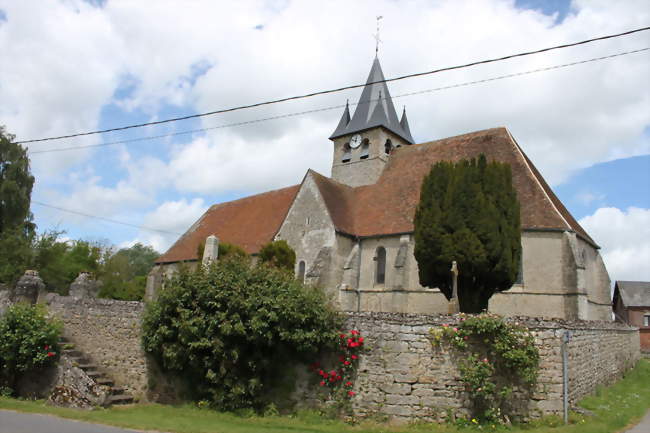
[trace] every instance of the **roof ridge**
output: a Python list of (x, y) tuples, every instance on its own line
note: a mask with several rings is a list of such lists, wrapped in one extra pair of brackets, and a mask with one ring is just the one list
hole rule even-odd
[(232, 200), (222, 202), (211, 205), (206, 211), (215, 208), (220, 207), (220, 206), (247, 200), (251, 199), (267, 194), (284, 191), (293, 188), (300, 186), (300, 184), (295, 184), (289, 186), (275, 189), (242, 197)]

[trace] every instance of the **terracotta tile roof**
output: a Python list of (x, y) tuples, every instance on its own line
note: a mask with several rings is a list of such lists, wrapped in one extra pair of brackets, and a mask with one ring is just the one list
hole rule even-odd
[(488, 159), (510, 163), (513, 174), (513, 182), (517, 190), (521, 208), (522, 229), (554, 229), (573, 230), (595, 246), (593, 241), (558, 199), (532, 163), (518, 146), (506, 128), (494, 128), (412, 146), (404, 146), (395, 150), (376, 184), (351, 188), (318, 174), (318, 184), (338, 231), (359, 236), (369, 236), (413, 232), (413, 215), (419, 200), (419, 194), (422, 180), (434, 163), (442, 160), (453, 161), (475, 157), (484, 152)]
[(299, 189), (299, 185), (293, 186), (211, 206), (195, 224), (173, 244), (168, 251), (157, 259), (156, 263), (166, 263), (197, 259), (197, 246), (211, 234), (215, 234), (221, 241), (235, 244), (241, 247), (249, 253), (257, 253), (262, 245), (272, 240), (285, 217)]
[[(555, 195), (536, 168), (520, 148), (506, 128), (494, 128), (416, 145), (400, 147), (393, 152), (380, 178), (375, 184), (353, 188), (309, 170), (320, 191), (337, 230), (344, 233), (363, 237), (412, 232), (415, 209), (418, 203), (422, 180), (435, 162), (468, 159), (484, 153), (488, 159), (509, 163), (512, 169), (513, 179), (521, 206), (521, 223), (523, 229), (551, 229), (572, 230), (589, 242), (596, 245)], [(300, 186), (289, 187), (212, 206), (157, 262), (171, 262), (196, 259), (196, 247), (211, 234), (215, 234), (223, 241), (239, 245), (249, 253), (258, 252), (261, 245), (272, 240), (284, 219)]]

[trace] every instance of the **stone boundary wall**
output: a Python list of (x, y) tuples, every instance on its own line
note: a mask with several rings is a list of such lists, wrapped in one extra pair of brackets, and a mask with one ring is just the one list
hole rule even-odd
[(135, 301), (123, 301), (104, 299), (66, 297), (48, 293), (44, 300), (51, 314), (61, 319), (64, 325), (63, 334), (80, 350), (112, 378), (116, 384), (123, 387), (136, 398), (144, 399), (146, 394), (147, 374), (145, 355), (141, 347), (141, 320), (145, 304)]
[[(432, 346), (428, 333), (431, 328), (446, 323), (452, 325), (458, 320), (458, 316), (360, 312), (347, 314), (346, 326), (350, 329), (358, 329), (365, 338), (367, 351), (361, 358), (355, 387), (357, 392), (353, 405), (358, 415), (382, 414), (391, 416), (397, 421), (420, 419), (428, 421), (443, 421), (450, 412), (462, 416), (467, 415), (470, 402), (461, 382), (453, 351), (444, 346)], [(535, 337), (540, 354), (540, 370), (538, 383), (528, 402), (523, 401), (522, 412), (527, 411), (533, 416), (553, 414), (561, 414), (563, 407), (561, 341), (566, 330), (571, 336), (568, 345), (569, 369), (569, 396), (571, 405), (600, 385), (611, 383), (634, 365), (640, 357), (638, 329), (611, 322), (546, 320), (520, 317), (507, 319), (527, 326)]]

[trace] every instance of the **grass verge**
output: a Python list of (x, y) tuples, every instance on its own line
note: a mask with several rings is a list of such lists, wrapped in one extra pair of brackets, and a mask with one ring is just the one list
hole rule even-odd
[(502, 431), (532, 433), (614, 433), (639, 420), (650, 407), (650, 361), (642, 360), (623, 379), (612, 386), (599, 388), (594, 395), (584, 399), (579, 405), (593, 412), (594, 416), (571, 415), (572, 423), (564, 426), (559, 417), (549, 417), (527, 425), (507, 427), (478, 426), (462, 428), (450, 425), (420, 424), (399, 427), (366, 422), (352, 427), (340, 421), (326, 419), (309, 412), (301, 412), (293, 416), (244, 417), (229, 413), (222, 413), (187, 405), (174, 407), (155, 404), (146, 404), (85, 411), (47, 406), (41, 401), (27, 401), (0, 397), (0, 409), (55, 415), (60, 417), (141, 430), (154, 430), (177, 433), (343, 433), (347, 432), (364, 433), (400, 432), (417, 433), (425, 432), (442, 433), (466, 432), (472, 430)]

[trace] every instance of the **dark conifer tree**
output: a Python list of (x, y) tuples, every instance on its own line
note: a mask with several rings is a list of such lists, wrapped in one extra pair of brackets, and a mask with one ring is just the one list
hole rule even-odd
[(436, 163), (423, 181), (419, 203), (415, 216), (415, 256), (418, 263), (420, 284), (427, 287), (438, 287), (449, 300), (452, 296), (451, 269), (452, 261), (456, 260), (460, 272), (458, 278), (458, 293), (460, 308), (462, 312), (475, 313), (487, 309), (489, 299), (495, 292), (509, 289), (517, 278), (521, 259), (520, 210), (509, 164), (488, 162), (483, 154), (478, 159), (462, 160), (457, 163), (445, 162)]

